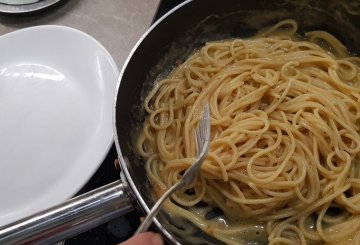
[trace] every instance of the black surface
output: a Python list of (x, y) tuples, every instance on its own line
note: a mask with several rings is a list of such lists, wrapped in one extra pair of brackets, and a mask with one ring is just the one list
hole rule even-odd
[[(65, 241), (65, 245), (115, 245), (129, 238), (133, 234), (140, 223), (140, 216), (136, 211), (132, 211), (124, 216), (87, 231)], [(79, 191), (78, 195), (87, 192), (119, 179), (119, 171), (115, 169), (114, 162), (117, 156), (115, 145), (113, 145), (106, 158), (96, 172), (83, 188)], [(154, 22), (167, 12), (178, 4), (185, 0), (162, 0), (159, 5), (153, 20)], [(123, 228), (122, 225), (126, 225)], [(126, 229), (124, 230), (118, 230), (120, 229)]]

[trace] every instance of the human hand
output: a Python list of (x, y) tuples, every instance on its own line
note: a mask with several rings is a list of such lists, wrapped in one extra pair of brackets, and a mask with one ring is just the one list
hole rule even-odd
[(144, 232), (146, 233), (142, 233), (135, 235), (126, 241), (118, 245), (159, 245), (163, 245), (164, 243), (162, 238), (159, 234), (151, 232)]

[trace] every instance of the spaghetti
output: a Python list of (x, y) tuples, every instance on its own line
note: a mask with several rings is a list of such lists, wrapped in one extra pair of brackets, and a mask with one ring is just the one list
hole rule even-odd
[[(303, 40), (296, 38), (297, 24), (294, 20), (285, 20), (251, 38), (209, 42), (173, 71), (169, 77), (158, 82), (145, 99), (144, 108), (148, 114), (138, 139), (137, 147), (140, 155), (147, 159), (145, 168), (155, 191), (158, 196), (178, 181), (182, 174), (196, 159), (195, 131), (205, 100), (209, 103), (211, 110), (211, 140), (209, 152), (196, 182), (186, 190), (177, 192), (166, 205), (166, 210), (174, 215), (185, 218), (215, 238), (228, 244), (237, 244), (261, 237), (270, 244), (323, 244), (360, 244), (360, 86), (359, 58), (347, 56), (346, 49), (339, 41), (328, 33), (320, 31), (309, 32)], [(206, 220), (199, 210), (198, 203), (204, 203), (222, 210), (225, 222), (214, 222)]]

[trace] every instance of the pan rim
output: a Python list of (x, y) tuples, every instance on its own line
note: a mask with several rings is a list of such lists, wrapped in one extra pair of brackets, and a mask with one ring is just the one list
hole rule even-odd
[[(118, 98), (118, 94), (120, 89), (122, 79), (125, 72), (129, 63), (133, 56), (136, 51), (146, 38), (157, 26), (175, 12), (182, 8), (184, 6), (194, 1), (192, 0), (186, 0), (172, 9), (166, 13), (150, 26), (148, 30), (141, 36), (130, 52), (123, 65), (119, 75), (115, 90), (113, 109), (113, 124), (114, 140), (118, 156), (121, 169), (123, 173), (120, 176), (121, 181), (127, 183), (129, 187), (131, 193), (128, 193), (129, 195), (134, 197), (135, 200), (137, 200), (141, 207), (145, 212), (147, 214), (150, 210), (142, 197), (135, 184), (130, 174), (126, 165), (127, 159), (125, 159), (122, 153), (118, 136), (117, 128), (117, 124), (121, 122), (116, 121), (116, 114)], [(181, 245), (164, 227), (158, 220), (155, 216), (154, 222), (158, 229), (174, 244)]]

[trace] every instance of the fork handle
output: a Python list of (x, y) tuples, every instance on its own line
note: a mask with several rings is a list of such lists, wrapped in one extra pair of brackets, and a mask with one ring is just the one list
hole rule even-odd
[(176, 191), (181, 188), (182, 184), (181, 186), (182, 183), (179, 181), (164, 193), (151, 209), (147, 216), (146, 217), (140, 225), (134, 234), (134, 235), (137, 234), (142, 233), (148, 230), (153, 221), (153, 219), (158, 213), (161, 207), (161, 206), (166, 199)]

